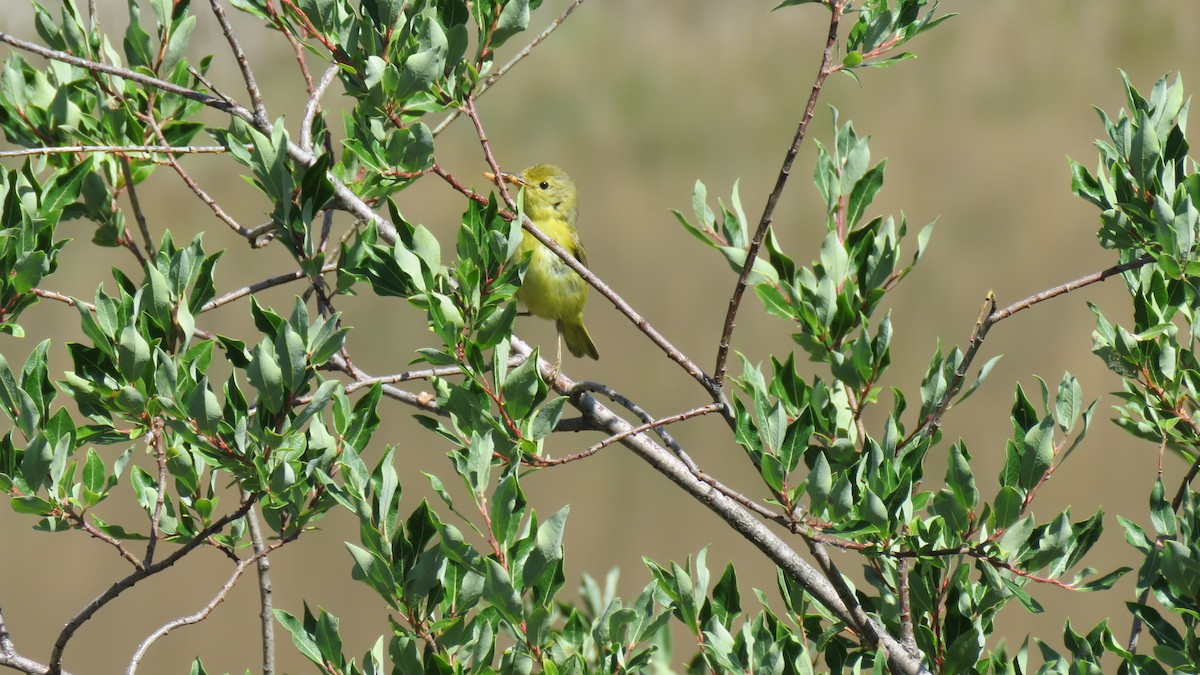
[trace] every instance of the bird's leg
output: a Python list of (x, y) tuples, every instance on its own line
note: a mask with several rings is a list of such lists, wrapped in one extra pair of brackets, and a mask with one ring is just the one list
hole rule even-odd
[(556, 379), (561, 370), (562, 360), (562, 335), (561, 331), (557, 331), (556, 350), (556, 360), (553, 368), (551, 372), (551, 378)]

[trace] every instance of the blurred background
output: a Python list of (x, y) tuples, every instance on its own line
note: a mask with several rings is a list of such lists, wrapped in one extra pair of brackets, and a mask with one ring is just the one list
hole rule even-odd
[[(1200, 3), (1044, 0), (1034, 3), (945, 0), (941, 9), (959, 16), (907, 45), (920, 57), (890, 68), (830, 79), (775, 217), (776, 233), (794, 259), (812, 261), (823, 235), (823, 208), (811, 180), (816, 140), (830, 143), (830, 105), (871, 139), (872, 161), (888, 158), (884, 187), (868, 215), (906, 215), (912, 232), (936, 218), (938, 226), (922, 265), (892, 294), (894, 367), (884, 385), (903, 389), (911, 402), (938, 340), (946, 350), (965, 344), (989, 289), (1005, 305), (1114, 263), (1096, 242), (1097, 212), (1071, 193), (1067, 157), (1095, 167), (1093, 140), (1103, 132), (1092, 105), (1114, 114), (1124, 103), (1119, 68), (1144, 92), (1162, 75), (1179, 71), (1187, 85), (1200, 81)], [(500, 165), (508, 171), (547, 161), (565, 167), (581, 190), (581, 227), (591, 267), (678, 347), (710, 370), (734, 275), (719, 256), (685, 234), (668, 209), (689, 210), (696, 179), (727, 201), (735, 179), (749, 218), (756, 222), (809, 93), (827, 28), (826, 10), (810, 5), (770, 12), (772, 2), (591, 0), (478, 103)], [(977, 363), (1004, 353), (984, 388), (944, 420), (945, 437), (965, 439), (984, 498), (993, 496), (1010, 429), (1008, 413), (1016, 383), (1036, 393), (1036, 374), (1054, 386), (1066, 370), (1079, 376), (1088, 400), (1102, 398), (1090, 436), (1039, 495), (1033, 511), (1043, 517), (1069, 505), (1078, 520), (1104, 508), (1108, 529), (1091, 564), (1103, 571), (1133, 561), (1113, 513), (1146, 523), (1146, 494), (1157, 473), (1157, 449), (1120, 433), (1109, 421), (1119, 383), (1090, 352), (1091, 301), (1116, 322), (1129, 317), (1121, 282), (1110, 281), (1040, 305), (994, 327)], [(530, 475), (521, 482), (531, 505), (545, 516), (571, 504), (565, 544), (570, 595), (584, 572), (599, 579), (616, 566), (623, 596), (634, 596), (650, 580), (640, 558), (681, 561), (706, 546), (714, 576), (732, 559), (750, 610), (752, 586), (774, 592), (774, 571), (753, 547), (622, 447), (614, 446), (585, 461)], [(44, 662), (63, 623), (129, 568), (109, 547), (77, 533), (49, 535), (30, 530), (33, 520), (0, 508), (0, 607), (21, 653)], [(385, 609), (376, 594), (349, 579), (351, 561), (341, 542), (357, 540), (356, 523), (335, 515), (271, 558), (277, 607), (299, 615), (305, 602), (340, 616), (347, 654), (361, 655), (387, 627)], [(99, 674), (123, 669), (137, 644), (156, 627), (207, 604), (230, 570), (216, 552), (204, 551), (126, 593), (80, 631), (66, 652), (67, 668)], [(567, 360), (563, 369), (572, 378), (604, 381), (660, 417), (708, 402), (704, 392), (602, 299), (594, 294), (585, 316), (603, 360)], [(220, 293), (293, 268), (280, 246), (252, 253), (165, 168), (139, 189), (153, 231), (184, 241), (203, 231), (208, 250), (229, 248), (218, 269)], [(211, 673), (259, 668), (256, 586), (248, 575), (206, 622), (172, 632), (149, 652), (142, 672), (184, 672), (197, 654)], [(428, 339), (423, 316), (399, 300), (374, 297), (368, 294), (336, 301), (353, 329), (348, 345), (359, 367), (376, 376), (402, 371)], [(1016, 645), (1029, 633), (1057, 645), (1065, 616), (1082, 630), (1111, 615), (1118, 635), (1127, 634), (1131, 580), (1106, 595), (1083, 595), (1048, 587), (1028, 587), (1048, 611), (1033, 616), (1013, 602), (994, 637)], [(428, 493), (422, 470), (454, 482), (443, 444), (411, 422), (411, 410), (385, 399), (372, 462), (388, 443), (396, 445), (409, 511)], [(300, 119), (304, 86), (286, 42), (231, 10), (273, 117)], [(715, 415), (671, 427), (672, 433), (707, 471), (756, 496), (757, 478)], [(89, 247), (90, 225), (75, 221), (59, 231), (77, 240), (45, 287), (89, 298), (115, 264), (139, 277), (127, 254)], [(44, 302), (25, 315), (26, 339), (0, 336), (0, 351), (15, 365), (43, 338), (55, 339), (51, 374), (70, 369), (61, 345), (80, 336), (75, 309)], [(223, 157), (188, 157), (188, 170), (244, 225), (261, 223), (268, 206)], [(464, 200), (433, 176), (397, 197), (407, 219), (431, 228), (449, 251)], [(765, 315), (756, 298), (747, 295), (733, 345), (753, 363), (792, 350), (788, 323)], [(485, 191), (484, 162), (469, 122), (460, 119), (437, 139), (437, 161), (463, 181)], [(199, 20), (190, 55), (216, 54), (212, 78), (228, 93), (243, 90), (207, 3), (193, 3)], [(245, 301), (201, 317), (203, 328), (246, 338), (251, 325)], [(10, 0), (0, 18), (0, 30), (36, 40), (29, 7)], [(524, 39), (513, 39), (496, 60), (503, 63), (569, 3), (546, 0)], [(100, 21), (117, 44), (128, 20), (124, 1), (99, 0)], [(545, 321), (520, 319), (521, 337), (553, 350), (553, 327)], [(598, 442), (597, 434), (564, 434), (547, 443), (556, 457)], [(280, 629), (280, 672), (312, 672)], [(259, 300), (286, 312), (299, 285), (266, 292)], [(126, 501), (100, 507), (108, 521), (137, 523)], [(1168, 485), (1178, 484), (1182, 463), (1168, 458)], [(844, 570), (858, 572), (855, 555), (835, 553)], [(940, 482), (942, 461), (935, 450), (928, 479)], [(332, 90), (324, 101), (333, 111), (346, 105)], [(677, 663), (694, 651), (677, 641)]]

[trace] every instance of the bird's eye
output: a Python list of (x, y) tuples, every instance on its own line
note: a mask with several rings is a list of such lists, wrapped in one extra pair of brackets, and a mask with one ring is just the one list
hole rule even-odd
[(539, 189), (545, 190), (549, 189), (549, 183), (546, 181), (542, 181), (539, 185)]

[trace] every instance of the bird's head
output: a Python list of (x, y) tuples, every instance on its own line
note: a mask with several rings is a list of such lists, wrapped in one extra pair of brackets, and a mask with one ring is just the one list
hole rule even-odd
[[(519, 174), (501, 174), (507, 182), (524, 188), (524, 212), (534, 221), (550, 218), (557, 218), (573, 224), (576, 220), (577, 208), (577, 193), (575, 185), (568, 175), (558, 166), (544, 164), (527, 168)], [(494, 178), (494, 174), (484, 174), (490, 178)]]

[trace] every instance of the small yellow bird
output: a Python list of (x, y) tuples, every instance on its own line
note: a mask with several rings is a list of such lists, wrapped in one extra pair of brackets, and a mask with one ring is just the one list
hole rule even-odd
[[(598, 351), (583, 322), (583, 310), (588, 294), (588, 284), (562, 260), (531, 235), (525, 232), (517, 255), (530, 254), (529, 264), (517, 297), (533, 315), (556, 322), (560, 340), (565, 340), (571, 355), (598, 359)], [(538, 165), (526, 169), (518, 175), (501, 174), (505, 181), (523, 188), (523, 211), (538, 229), (553, 239), (582, 264), (587, 265), (586, 255), (576, 227), (577, 213), (577, 191), (574, 183), (562, 169), (551, 165)], [(484, 175), (490, 180), (495, 180), (495, 175), (489, 172)], [(558, 357), (561, 364), (561, 343)]]

